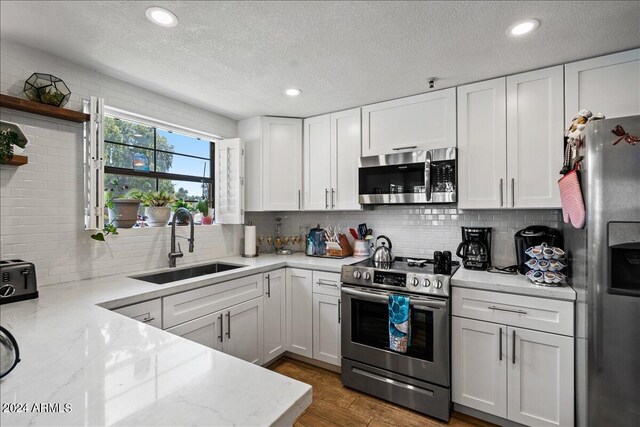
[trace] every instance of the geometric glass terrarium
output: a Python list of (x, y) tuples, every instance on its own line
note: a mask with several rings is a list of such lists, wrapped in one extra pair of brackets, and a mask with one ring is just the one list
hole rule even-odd
[(38, 73), (33, 73), (25, 82), (24, 89), (24, 93), (30, 100), (54, 106), (63, 107), (69, 100), (71, 92), (67, 85), (60, 79), (50, 74)]

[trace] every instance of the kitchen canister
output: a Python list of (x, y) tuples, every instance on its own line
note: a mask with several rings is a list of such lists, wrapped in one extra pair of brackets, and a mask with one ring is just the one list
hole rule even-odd
[(355, 240), (354, 243), (354, 252), (353, 256), (360, 257), (367, 257), (370, 255), (370, 251), (369, 244), (366, 240)]

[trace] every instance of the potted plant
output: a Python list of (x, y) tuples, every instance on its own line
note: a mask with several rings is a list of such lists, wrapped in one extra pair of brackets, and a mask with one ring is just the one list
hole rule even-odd
[(142, 194), (138, 189), (132, 189), (127, 191), (124, 195), (114, 196), (114, 191), (112, 190), (105, 192), (105, 205), (108, 209), (109, 223), (114, 225), (117, 228), (131, 228), (137, 224), (138, 212), (140, 206)]
[(19, 154), (23, 152), (23, 150), (28, 142), (28, 140), (18, 125), (13, 123), (5, 122), (0, 122), (0, 163), (3, 163), (10, 159), (15, 154)]
[[(180, 207), (185, 208), (192, 214), (196, 212), (197, 210), (194, 205), (184, 201), (181, 197), (180, 199), (176, 200), (172, 206), (173, 212), (176, 212)], [(177, 213), (179, 214), (174, 214), (174, 221), (176, 221), (176, 225), (185, 225), (189, 224), (189, 217), (182, 212)]]
[(162, 190), (160, 191), (155, 191), (143, 194), (142, 197), (142, 202), (145, 207), (145, 215), (147, 218), (147, 223), (152, 227), (161, 227), (166, 226), (169, 221), (171, 213), (171, 208), (168, 206), (175, 201), (175, 197), (167, 191)]
[(202, 218), (201, 223), (204, 225), (208, 225), (212, 224), (212, 217), (208, 215), (210, 212), (208, 200), (204, 199), (206, 198), (201, 198), (196, 205), (196, 209), (202, 214)]

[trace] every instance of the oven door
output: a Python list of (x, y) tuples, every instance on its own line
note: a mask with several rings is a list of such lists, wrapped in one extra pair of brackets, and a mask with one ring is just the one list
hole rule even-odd
[(390, 350), (389, 343), (388, 308), (389, 292), (348, 286), (344, 284), (341, 291), (342, 311), (341, 347), (342, 357), (421, 380), (448, 387), (450, 383), (450, 331), (449, 300), (410, 295), (411, 327), (411, 341), (407, 353), (400, 353)]

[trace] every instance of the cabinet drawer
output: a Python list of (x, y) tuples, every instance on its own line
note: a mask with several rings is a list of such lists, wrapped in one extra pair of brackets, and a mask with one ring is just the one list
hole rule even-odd
[(572, 302), (517, 295), (455, 287), (452, 292), (452, 314), (458, 316), (548, 332), (570, 336), (574, 336), (574, 310)]
[(161, 329), (162, 314), (162, 308), (160, 299), (155, 299), (115, 309), (113, 311), (128, 317)]
[(315, 293), (333, 296), (340, 296), (340, 274), (338, 273), (323, 272), (319, 271), (313, 271), (313, 293)]
[(263, 294), (263, 274), (257, 274), (250, 276), (225, 282), (169, 296), (163, 298), (163, 328), (168, 328), (179, 324), (255, 298)]

